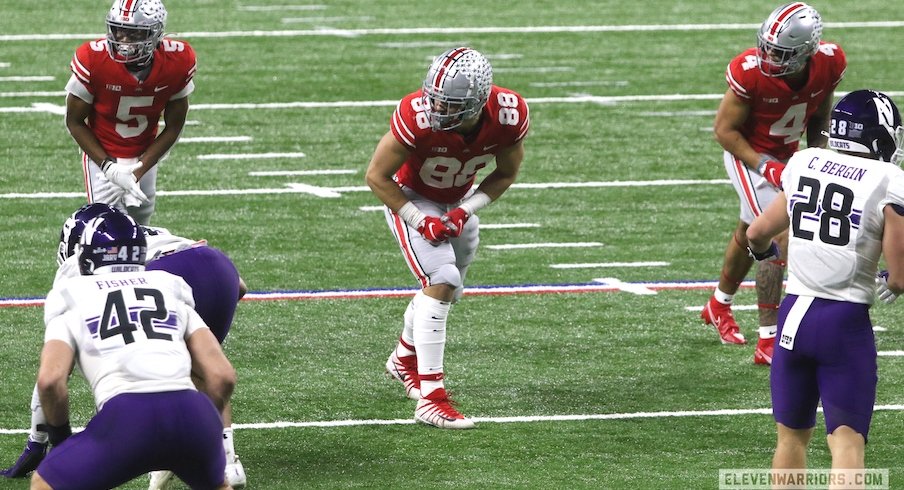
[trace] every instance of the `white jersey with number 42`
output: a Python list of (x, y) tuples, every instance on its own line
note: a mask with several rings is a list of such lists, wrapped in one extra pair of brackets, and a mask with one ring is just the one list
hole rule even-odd
[(182, 278), (163, 271), (140, 271), (80, 276), (60, 280), (48, 294), (45, 305), (45, 341), (58, 340), (65, 342), (74, 350), (80, 368), (91, 387), (98, 410), (108, 400), (117, 394), (195, 390), (190, 375), (192, 362), (184, 340), (198, 330), (207, 326), (194, 310), (192, 291)]

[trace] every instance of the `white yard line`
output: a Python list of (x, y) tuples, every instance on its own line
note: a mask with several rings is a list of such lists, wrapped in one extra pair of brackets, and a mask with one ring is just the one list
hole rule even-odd
[(481, 222), (479, 226), (481, 230), (490, 229), (514, 229), (535, 228), (539, 228), (541, 225), (533, 223), (483, 223)]
[(55, 80), (55, 76), (0, 76), (0, 82), (21, 82), (44, 81), (51, 81)]
[(330, 175), (353, 174), (359, 173), (358, 171), (349, 169), (347, 170), (341, 170), (337, 169), (333, 170), (327, 169), (322, 170), (308, 170), (286, 171), (254, 171), (248, 172), (248, 176), (296, 176), (319, 175)]
[[(313, 189), (318, 193), (330, 194), (352, 192), (371, 192), (370, 188), (366, 186), (320, 187), (308, 186), (304, 188), (293, 188), (290, 182), (285, 188), (233, 189), (205, 190), (161, 190), (157, 192), (157, 196), (191, 196), (271, 194), (308, 193)], [(511, 186), (515, 189), (554, 189), (582, 187), (586, 188), (623, 187), (668, 186), (685, 186), (690, 184), (705, 185), (726, 185), (731, 183), (728, 179), (720, 180), (694, 181), (672, 180), (618, 182), (558, 183), (516, 183)], [(36, 192), (34, 193), (12, 193), (0, 194), (0, 199), (39, 199), (84, 197), (84, 192)], [(247, 154), (224, 155), (201, 155), (208, 159), (220, 158), (225, 159), (271, 158), (278, 158), (275, 156), (259, 156), (264, 154), (255, 154), (251, 157)], [(270, 155), (284, 155), (282, 154), (266, 154)]]
[[(468, 417), (476, 423), (529, 423), (574, 422), (617, 420), (682, 418), (693, 417), (728, 417), (753, 415), (764, 416), (772, 414), (772, 408), (736, 408), (732, 409), (698, 410), (611, 413), (605, 414), (528, 415), (500, 417)], [(365, 426), (409, 425), (416, 423), (412, 417), (403, 419), (353, 419), (318, 421), (278, 421), (274, 422), (233, 424), (233, 429), (244, 430), (261, 430), (295, 428), (323, 428)], [(904, 411), (904, 405), (896, 404), (876, 405), (873, 411)], [(2, 428), (0, 434), (29, 434), (31, 429), (12, 429)], [(73, 427), (73, 432), (81, 432), (84, 427)], [(822, 413), (822, 407), (818, 407), (817, 411)]]
[(604, 245), (599, 242), (570, 242), (554, 243), (549, 242), (545, 243), (535, 243), (513, 244), (486, 245), (486, 248), (496, 250), (528, 249), (543, 248), (579, 248), (600, 247)]
[(549, 267), (556, 269), (571, 269), (594, 268), (612, 268), (635, 267), (659, 267), (671, 265), (669, 262), (659, 262), (654, 261), (650, 262), (620, 262), (598, 263), (576, 263), (570, 264), (566, 263), (558, 264), (550, 264)]
[[(724, 24), (664, 24), (642, 25), (587, 25), (565, 26), (508, 26), (464, 27), (378, 28), (341, 30), (349, 35), (358, 36), (372, 35), (377, 36), (472, 34), (536, 34), (559, 33), (628, 32), (705, 31), (752, 31), (759, 28), (760, 24), (736, 23)], [(333, 36), (333, 32), (315, 29), (309, 30), (193, 31), (172, 33), (176, 38), (223, 38)], [(68, 34), (63, 33), (51, 34), (22, 34), (0, 35), (0, 42), (61, 40), (88, 40), (103, 37), (103, 32)], [(904, 21), (877, 21), (873, 22), (830, 22), (825, 24), (826, 29), (854, 29), (897, 28), (904, 27)]]
[(202, 137), (183, 137), (179, 139), (179, 143), (204, 143), (227, 142), (249, 142), (254, 139), (250, 136), (204, 136)]
[(318, 5), (258, 5), (238, 6), (237, 10), (241, 11), (256, 12), (269, 12), (274, 11), (278, 12), (285, 11), (314, 11), (327, 9), (327, 5)]
[(198, 155), (196, 159), (203, 160), (234, 160), (257, 159), (293, 158), (303, 158), (307, 155), (301, 152), (286, 152), (284, 153), (272, 152), (270, 153), (246, 153), (224, 154), (206, 154)]

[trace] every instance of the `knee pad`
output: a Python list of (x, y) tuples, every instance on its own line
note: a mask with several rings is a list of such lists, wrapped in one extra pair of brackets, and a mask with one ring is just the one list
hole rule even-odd
[(435, 272), (430, 275), (430, 285), (447, 284), (454, 288), (459, 288), (463, 285), (460, 271), (454, 264), (443, 264)]

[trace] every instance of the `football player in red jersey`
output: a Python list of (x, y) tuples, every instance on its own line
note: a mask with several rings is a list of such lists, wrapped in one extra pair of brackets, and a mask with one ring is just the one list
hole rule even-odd
[[(759, 28), (757, 47), (746, 50), (731, 61), (726, 71), (728, 87), (715, 117), (714, 137), (724, 149), (724, 165), (740, 198), (740, 219), (726, 249), (718, 286), (701, 314), (705, 323), (715, 326), (724, 344), (746, 344), (745, 339), (731, 313), (731, 301), (754, 261), (747, 253), (746, 230), (755, 217), (759, 215), (778, 194), (785, 162), (798, 148), (800, 138), (806, 130), (808, 147), (825, 147), (834, 91), (844, 75), (846, 64), (845, 54), (838, 45), (821, 41), (823, 23), (818, 12), (805, 3), (797, 2), (777, 7)], [(758, 264), (756, 283), (760, 322), (759, 339), (754, 354), (755, 364), (771, 364), (778, 310), (787, 253), (787, 231), (777, 238), (781, 251), (780, 258)]]
[[(402, 251), (403, 257), (422, 288), (410, 302), (404, 315), (404, 327), (398, 344), (387, 361), (386, 371), (404, 385), (407, 397), (418, 400), (414, 419), (427, 424), (448, 429), (468, 429), (475, 425), (451, 406), (445, 387), (443, 362), (447, 319), (451, 304), (460, 298), (467, 270), (475, 256), (479, 237), (477, 212), (501, 196), (515, 181), (524, 156), (523, 140), (529, 129), (529, 112), (525, 100), (514, 91), (493, 85), (491, 64), (475, 49), (460, 47), (441, 53), (429, 67), (422, 89), (403, 97), (391, 118), (390, 129), (379, 142), (366, 172), (366, 181), (377, 197), (384, 203), (387, 222)], [(495, 160), (495, 166), (474, 189), (477, 172)]]
[[(168, 12), (160, 0), (115, 0), (106, 17), (107, 33), (105, 38), (84, 43), (76, 51), (70, 65), (72, 75), (67, 85), (66, 126), (82, 151), (82, 162), (88, 201), (106, 203), (125, 210), (141, 224), (148, 224), (155, 206), (157, 164), (176, 142), (184, 126), (189, 106), (188, 97), (194, 89), (193, 78), (196, 68), (195, 53), (186, 42), (162, 38)], [(157, 135), (158, 123), (162, 113), (166, 127)]]

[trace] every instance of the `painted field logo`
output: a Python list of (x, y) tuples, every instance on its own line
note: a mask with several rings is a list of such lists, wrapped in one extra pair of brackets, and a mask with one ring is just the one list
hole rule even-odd
[(819, 469), (789, 469), (775, 470), (759, 468), (753, 469), (719, 469), (719, 490), (758, 490), (804, 488), (813, 489), (848, 489), (889, 490), (889, 469), (841, 470)]

